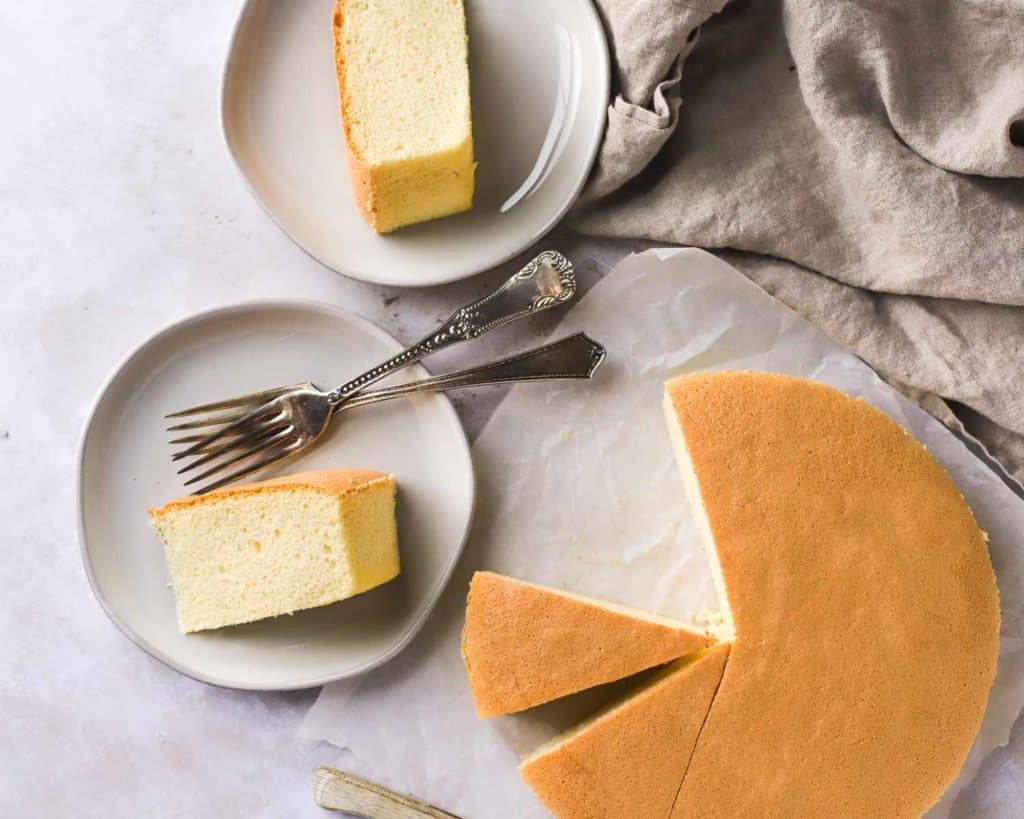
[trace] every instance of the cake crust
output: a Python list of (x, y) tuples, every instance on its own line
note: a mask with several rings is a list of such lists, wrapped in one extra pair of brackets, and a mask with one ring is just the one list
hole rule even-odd
[(479, 718), (520, 711), (587, 688), (620, 679), (701, 649), (712, 641), (709, 637), (668, 619), (596, 601), (490, 572), (476, 572), (471, 581), (461, 650)]
[(736, 633), (729, 662), (671, 813), (671, 817), (919, 816), (935, 803), (958, 772), (979, 728), (996, 667), (1000, 621), (998, 595), (984, 536), (958, 490), (932, 456), (892, 420), (866, 403), (815, 382), (765, 373), (730, 372), (687, 376), (667, 383), (670, 422), (679, 426), (711, 530)]
[(366, 490), (383, 482), (394, 483), (394, 477), (377, 471), (361, 469), (338, 469), (302, 472), (234, 486), (223, 487), (202, 495), (191, 495), (173, 499), (162, 506), (148, 509), (148, 514), (154, 518), (173, 510), (201, 504), (226, 497), (297, 488), (310, 488), (320, 490), (339, 497)]
[(332, 21), (332, 29), (334, 37), (334, 53), (345, 151), (351, 186), (356, 205), (364, 219), (375, 231), (379, 230), (376, 213), (373, 204), (373, 188), (369, 166), (360, 158), (354, 145), (349, 123), (350, 119), (351, 98), (346, 81), (346, 64), (343, 46), (343, 35), (346, 0), (337, 0)]
[(659, 819), (667, 817), (725, 667), (730, 645), (722, 643), (672, 663), (622, 701), (592, 718), (565, 739), (556, 739), (552, 747), (540, 749), (519, 767), (523, 778), (552, 814), (562, 819)]

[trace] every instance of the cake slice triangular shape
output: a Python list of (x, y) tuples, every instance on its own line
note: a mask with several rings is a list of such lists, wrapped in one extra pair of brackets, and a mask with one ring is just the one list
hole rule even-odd
[(490, 572), (477, 572), (471, 580), (461, 649), (479, 718), (520, 711), (597, 685), (617, 680), (701, 649), (711, 642), (709, 637), (659, 615), (604, 602)]
[(620, 703), (605, 710), (537, 750), (520, 765), (521, 775), (549, 811), (558, 819), (664, 819), (669, 813), (724, 670), (730, 644), (721, 644), (676, 661), (661, 670)]

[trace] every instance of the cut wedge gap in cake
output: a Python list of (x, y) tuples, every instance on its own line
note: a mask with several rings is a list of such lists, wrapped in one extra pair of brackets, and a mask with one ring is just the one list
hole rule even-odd
[[(706, 726), (716, 698), (729, 667), (729, 653), (727, 653), (713, 691), (693, 742), (690, 746), (689, 752), (673, 797), (669, 813), (665, 814), (665, 819), (670, 819), (674, 811), (688, 771), (695, 754), (698, 744)], [(731, 652), (732, 642), (723, 642), (718, 644), (726, 648), (727, 652)]]
[(663, 819), (670, 812), (696, 742), (721, 679), (730, 648), (728, 644), (719, 644), (675, 661), (659, 671), (630, 694), (532, 752), (519, 767), (521, 775), (548, 810), (560, 819), (591, 819), (614, 816), (618, 819)]
[(471, 580), (462, 643), (463, 660), (479, 718), (516, 712), (669, 662), (707, 646), (712, 639), (668, 618), (490, 572), (477, 572)]

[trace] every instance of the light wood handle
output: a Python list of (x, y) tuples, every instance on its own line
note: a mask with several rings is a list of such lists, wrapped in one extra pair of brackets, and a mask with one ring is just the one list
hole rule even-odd
[(314, 801), (321, 808), (345, 812), (370, 819), (458, 819), (458, 817), (407, 796), (393, 792), (377, 784), (326, 766), (320, 766), (314, 770), (312, 780)]

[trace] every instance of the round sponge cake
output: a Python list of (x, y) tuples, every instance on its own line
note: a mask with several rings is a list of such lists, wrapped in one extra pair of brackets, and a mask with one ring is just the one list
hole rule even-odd
[(891, 419), (862, 401), (815, 382), (765, 373), (728, 372), (684, 376), (666, 385), (666, 411), (685, 481), (709, 539), (707, 544), (727, 604), (734, 641), (724, 675), (677, 796), (671, 817), (918, 817), (934, 803), (957, 774), (978, 731), (997, 664), (1000, 604), (985, 539), (957, 488), (930, 454)]

